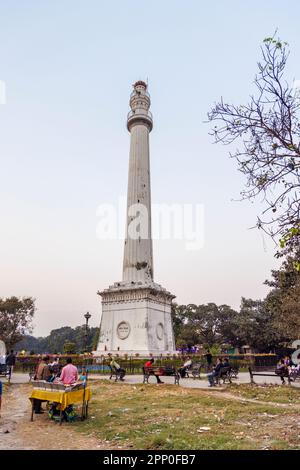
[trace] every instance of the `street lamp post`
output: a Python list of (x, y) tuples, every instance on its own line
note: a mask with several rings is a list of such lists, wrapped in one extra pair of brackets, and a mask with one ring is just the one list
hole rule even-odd
[(88, 322), (91, 317), (91, 315), (88, 311), (84, 316), (86, 320), (85, 329), (85, 351), (88, 352)]

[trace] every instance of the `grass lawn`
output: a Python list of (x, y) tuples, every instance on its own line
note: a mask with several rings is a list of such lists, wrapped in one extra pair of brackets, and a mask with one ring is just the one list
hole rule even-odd
[[(80, 432), (106, 442), (107, 448), (136, 449), (300, 449), (300, 391), (289, 387), (230, 386), (224, 392), (182, 388), (172, 385), (129, 385), (100, 380), (91, 382), (93, 396), (90, 406), (90, 419), (82, 423), (77, 423), (76, 429)], [(259, 404), (241, 401), (241, 397), (274, 403)], [(287, 405), (292, 402), (298, 404), (294, 407)], [(277, 403), (286, 404), (286, 406), (276, 406)]]
[(280, 403), (285, 404), (296, 404), (300, 406), (300, 388), (293, 387), (286, 385), (287, 386), (277, 385), (270, 385), (268, 384), (259, 386), (255, 386), (243, 384), (239, 385), (233, 384), (227, 389), (228, 392), (233, 393), (238, 396), (261, 401), (270, 402)]

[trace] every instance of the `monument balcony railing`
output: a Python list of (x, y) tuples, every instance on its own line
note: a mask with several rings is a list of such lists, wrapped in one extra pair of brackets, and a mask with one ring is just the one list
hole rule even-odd
[(137, 117), (148, 117), (152, 122), (153, 118), (152, 113), (149, 111), (143, 112), (139, 112), (131, 110), (127, 115), (127, 120), (131, 119), (131, 118), (136, 116)]

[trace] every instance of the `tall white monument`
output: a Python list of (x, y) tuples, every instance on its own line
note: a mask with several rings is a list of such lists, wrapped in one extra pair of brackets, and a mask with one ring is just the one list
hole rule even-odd
[(139, 81), (134, 84), (130, 99), (131, 110), (128, 114), (127, 121), (127, 128), (131, 135), (129, 165), (127, 205), (126, 233), (123, 264), (123, 280), (98, 293), (102, 298), (102, 314), (99, 341), (96, 354), (104, 354), (110, 352), (122, 354), (133, 354), (137, 353), (141, 355), (175, 353), (175, 347), (171, 316), (171, 304), (175, 296), (153, 281), (153, 261), (151, 227), (151, 198), (149, 144), (149, 135), (153, 126), (152, 116), (149, 110), (151, 102), (146, 83)]

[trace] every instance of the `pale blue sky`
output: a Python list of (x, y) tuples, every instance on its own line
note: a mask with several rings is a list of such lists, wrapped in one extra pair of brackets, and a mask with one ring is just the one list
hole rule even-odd
[(290, 44), (289, 74), (293, 78), (300, 79), (300, 46), (299, 27), (300, 7), (297, 1), (193, 1), (103, 1), (97, 0), (0, 1), (0, 79), (6, 81), (7, 105), (0, 105), (0, 213), (1, 217), (0, 246), (0, 297), (31, 295), (38, 299), (34, 334), (47, 334), (52, 328), (80, 324), (87, 309), (93, 314), (91, 324), (98, 326), (101, 308), (96, 292), (121, 279), (123, 241), (102, 242), (96, 238), (97, 206), (102, 203), (117, 203), (119, 197), (126, 194), (129, 138), (125, 123), (131, 86), (135, 80), (148, 78), (155, 127), (151, 135), (152, 198), (155, 203), (203, 203), (205, 207), (205, 245), (201, 251), (186, 251), (184, 241), (156, 241), (154, 245), (155, 280), (173, 292), (180, 303), (226, 303), (238, 308), (241, 296), (259, 298), (267, 292), (262, 283), (276, 263), (273, 257), (273, 246), (255, 230), (248, 230), (255, 222), (259, 204), (232, 202), (243, 186), (243, 178), (227, 155), (227, 148), (213, 145), (205, 123), (207, 110), (221, 95), (238, 103), (246, 100), (251, 91), (262, 39), (279, 29), (280, 36)]

